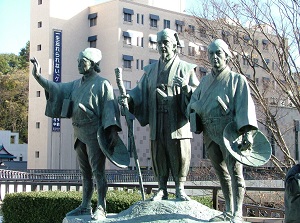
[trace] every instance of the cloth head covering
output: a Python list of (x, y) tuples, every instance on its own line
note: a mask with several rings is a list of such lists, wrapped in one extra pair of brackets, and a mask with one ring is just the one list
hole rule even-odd
[(158, 41), (163, 38), (168, 39), (172, 42), (178, 46), (180, 46), (180, 42), (179, 40), (178, 33), (175, 31), (168, 28), (167, 28), (157, 33), (157, 39)]
[(228, 57), (232, 58), (232, 53), (230, 51), (228, 46), (226, 42), (221, 39), (217, 39), (213, 41), (208, 47), (208, 52), (210, 48), (210, 47), (214, 45), (220, 47), (228, 56)]
[(95, 63), (96, 63), (100, 62), (102, 58), (102, 54), (100, 50), (95, 48), (87, 48), (81, 52), (80, 53), (82, 56), (94, 62)]

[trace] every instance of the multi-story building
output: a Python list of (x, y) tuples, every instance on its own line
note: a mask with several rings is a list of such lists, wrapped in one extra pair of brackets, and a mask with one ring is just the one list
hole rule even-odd
[[(31, 0), (31, 28), (30, 49), (31, 57), (36, 57), (41, 65), (44, 77), (51, 80), (65, 82), (80, 78), (77, 68), (77, 61), (78, 53), (88, 47), (95, 47), (101, 50), (103, 55), (101, 62), (101, 75), (109, 80), (115, 89), (117, 89), (114, 72), (115, 67), (122, 67), (124, 84), (128, 90), (134, 87), (143, 74), (143, 67), (159, 59), (157, 47), (156, 33), (165, 28), (176, 30), (179, 34), (181, 45), (179, 49), (180, 58), (192, 63), (197, 63), (197, 57), (207, 55), (207, 44), (191, 40), (190, 34), (194, 33), (196, 25), (193, 17), (184, 13), (185, 0), (113, 0), (93, 5), (93, 1), (69, 0)], [(30, 80), (29, 102), (28, 163), (28, 169), (71, 169), (78, 168), (76, 157), (73, 147), (73, 129), (70, 119), (52, 119), (45, 116), (44, 112), (46, 103), (44, 90), (31, 75)], [(135, 139), (141, 167), (151, 167), (151, 160), (149, 138), (149, 127), (142, 127), (135, 120)], [(203, 147), (202, 136), (197, 135), (192, 141), (192, 154), (191, 167), (198, 167), (206, 157)], [(119, 135), (127, 145), (127, 127), (123, 118), (122, 121), (123, 130)], [(207, 68), (199, 63), (196, 72), (199, 77), (207, 72)], [(114, 168), (113, 164), (107, 161), (107, 168)], [(199, 32), (200, 37), (204, 32)]]

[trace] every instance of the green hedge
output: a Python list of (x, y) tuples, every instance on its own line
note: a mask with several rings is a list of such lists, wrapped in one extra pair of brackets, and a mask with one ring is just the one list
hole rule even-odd
[[(27, 192), (7, 194), (4, 199), (2, 207), (3, 217), (3, 223), (62, 223), (66, 213), (80, 205), (82, 193), (74, 191), (69, 192), (53, 191), (45, 191), (43, 192)], [(126, 192), (128, 191), (109, 190), (107, 193), (106, 204), (107, 202), (107, 213), (118, 213), (129, 208), (133, 204), (141, 199), (140, 191)], [(191, 197), (195, 200), (207, 206), (211, 207), (211, 198)], [(97, 203), (97, 198), (95, 192), (92, 200), (93, 208), (95, 208)], [(146, 197), (149, 198), (150, 195)]]

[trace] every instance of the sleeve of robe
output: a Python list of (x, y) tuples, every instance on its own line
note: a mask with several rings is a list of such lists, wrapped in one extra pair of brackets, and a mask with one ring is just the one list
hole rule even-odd
[(187, 113), (187, 107), (190, 101), (192, 95), (195, 90), (199, 84), (199, 81), (195, 73), (194, 69), (195, 69), (197, 65), (181, 61), (180, 66), (181, 66), (180, 70), (181, 68), (180, 76), (186, 79), (188, 79), (188, 92), (182, 94), (181, 110), (184, 115), (188, 114)]
[(100, 106), (100, 111), (101, 115), (100, 119), (102, 123), (103, 128), (105, 129), (109, 127), (114, 125), (118, 127), (118, 131), (121, 131), (120, 117), (120, 113), (118, 105), (116, 99), (115, 101), (115, 96), (111, 84), (106, 80), (104, 80), (102, 85), (101, 94), (102, 94)]
[(250, 89), (246, 79), (244, 76), (238, 74), (238, 82), (235, 94), (235, 105), (234, 103), (236, 113), (235, 116), (235, 120), (237, 125), (237, 129), (242, 133), (246, 131), (253, 130), (257, 129), (257, 123), (255, 107), (253, 100), (250, 94)]
[(49, 117), (56, 118), (61, 118), (61, 113), (62, 109), (63, 101), (66, 98), (70, 98), (74, 82), (64, 83), (57, 83), (47, 80), (43, 78), (44, 83), (47, 85), (44, 89), (45, 89), (46, 103), (45, 115)]
[(148, 82), (148, 78), (146, 73), (145, 73), (135, 88), (130, 91), (129, 94), (132, 99), (132, 101), (129, 105), (130, 111), (137, 119), (141, 125), (142, 126), (149, 124), (149, 97)]

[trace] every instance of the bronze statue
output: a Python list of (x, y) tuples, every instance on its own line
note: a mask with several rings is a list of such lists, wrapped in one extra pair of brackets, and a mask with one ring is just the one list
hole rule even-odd
[(285, 180), (285, 194), (284, 198), (285, 204), (285, 222), (288, 223), (294, 223), (299, 222), (300, 218), (300, 214), (299, 210), (300, 202), (300, 164), (298, 164), (294, 166), (287, 172)]
[[(84, 76), (80, 79), (66, 83), (56, 83), (43, 78), (40, 72), (39, 64), (35, 58), (31, 60), (34, 66), (32, 71), (33, 75), (40, 85), (45, 89), (47, 105), (45, 114), (50, 117), (72, 117), (72, 123), (74, 130), (75, 141), (74, 146), (76, 151), (80, 169), (82, 176), (82, 183), (83, 189), (82, 202), (79, 207), (67, 213), (67, 216), (89, 215), (96, 220), (106, 218), (106, 205), (105, 200), (107, 188), (107, 182), (105, 176), (105, 162), (106, 158), (100, 148), (97, 138), (97, 131), (101, 132), (106, 135), (100, 137), (108, 138), (108, 146), (112, 151), (120, 139), (117, 132), (121, 130), (119, 113), (119, 109), (115, 99), (112, 86), (107, 80), (97, 74), (100, 72), (100, 61), (102, 57), (101, 51), (95, 48), (88, 48), (79, 53), (78, 62), (78, 72)], [(93, 192), (93, 178), (94, 176), (97, 188), (98, 200), (97, 210), (92, 214), (91, 200)]]
[[(211, 73), (203, 77), (199, 85), (193, 94), (188, 107), (188, 111), (191, 115), (191, 125), (199, 128), (195, 130), (198, 134), (203, 130), (204, 141), (208, 155), (219, 179), (225, 200), (226, 207), (224, 213), (211, 219), (210, 222), (225, 221), (230, 221), (236, 223), (243, 222), (242, 215), (242, 207), (245, 190), (245, 183), (243, 175), (243, 165), (234, 158), (229, 152), (224, 144), (223, 137), (223, 133), (225, 128), (229, 123), (234, 122), (238, 131), (242, 136), (242, 143), (240, 149), (246, 151), (251, 148), (253, 142), (252, 131), (257, 129), (257, 123), (254, 104), (250, 94), (250, 90), (246, 79), (243, 75), (233, 72), (227, 64), (232, 56), (227, 44), (222, 39), (217, 39), (208, 46), (208, 55), (210, 63), (212, 67)], [(194, 123), (196, 119), (197, 123)]]
[(143, 127), (148, 124), (150, 128), (151, 151), (154, 173), (158, 181), (159, 189), (157, 193), (150, 199), (154, 201), (168, 199), (167, 184), (170, 169), (176, 186), (176, 199), (185, 201), (190, 199), (186, 194), (184, 190), (184, 185), (189, 168), (191, 155), (191, 150), (190, 139), (192, 135), (189, 122), (186, 116), (186, 109), (193, 91), (199, 83), (194, 71), (196, 65), (185, 62), (179, 59), (177, 52), (177, 46), (180, 45), (178, 35), (175, 31), (169, 29), (165, 29), (157, 33), (157, 41), (160, 57), (159, 61), (144, 67), (144, 74), (136, 87), (129, 92), (129, 95), (119, 98), (119, 103), (123, 104), (124, 100), (128, 100), (129, 108)]

